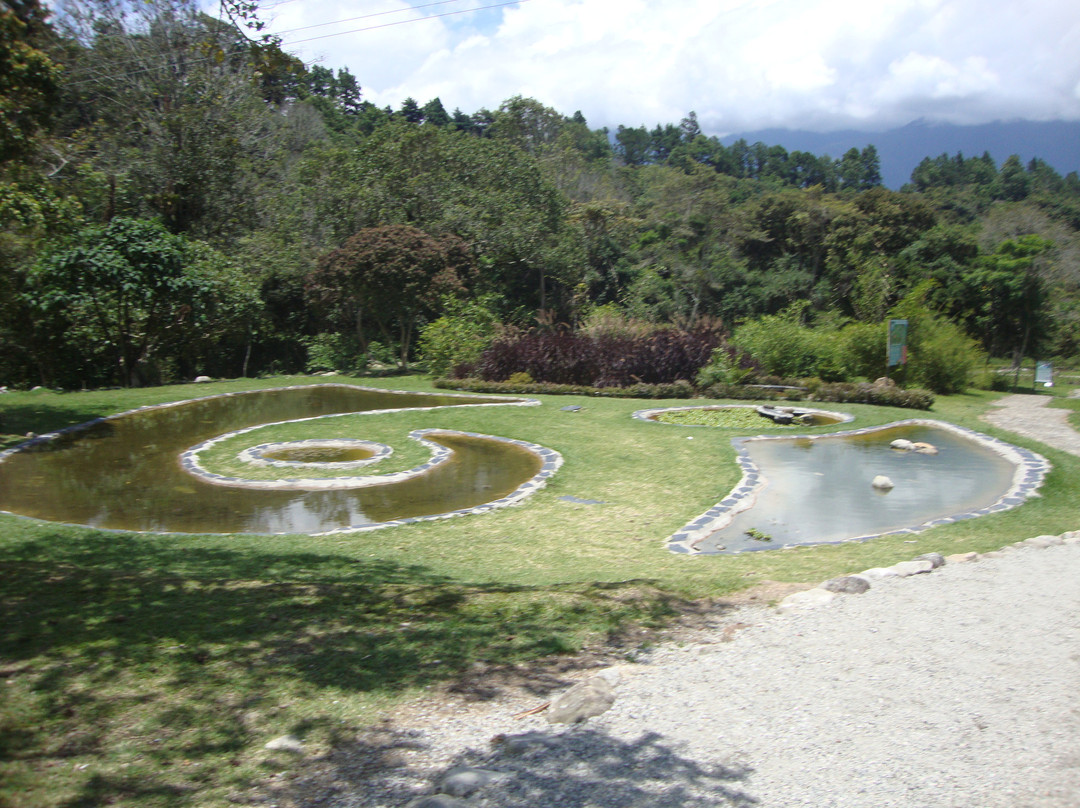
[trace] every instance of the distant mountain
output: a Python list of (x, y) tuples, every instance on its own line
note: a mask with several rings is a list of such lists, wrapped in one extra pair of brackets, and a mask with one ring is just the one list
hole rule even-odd
[(1044, 160), (1063, 176), (1072, 171), (1080, 171), (1080, 122), (1055, 121), (1051, 122), (1016, 121), (967, 126), (940, 124), (917, 121), (900, 128), (879, 132), (848, 130), (820, 133), (798, 130), (770, 129), (734, 134), (721, 139), (726, 146), (741, 138), (752, 144), (759, 141), (769, 145), (781, 145), (789, 151), (797, 150), (838, 158), (852, 147), (860, 149), (871, 143), (879, 153), (883, 181), (888, 188), (898, 189), (910, 180), (911, 173), (923, 158), (962, 152), (965, 157), (977, 157), (988, 151), (999, 165), (1012, 154), (1017, 154), (1025, 164), (1034, 157)]

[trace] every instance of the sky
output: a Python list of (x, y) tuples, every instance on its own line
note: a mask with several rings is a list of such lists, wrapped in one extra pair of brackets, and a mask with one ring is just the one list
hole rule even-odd
[(438, 96), (448, 111), (494, 109), (513, 95), (532, 97), (566, 115), (580, 110), (593, 128), (677, 123), (693, 109), (704, 132), (716, 136), (773, 127), (827, 131), (850, 128), (878, 132), (916, 120), (968, 124), (1008, 120), (1080, 120), (1080, 2), (1076, 0), (642, 0), (533, 0), (498, 6), (502, 0), (262, 0), (263, 15), (288, 52), (335, 70), (345, 66), (357, 77), (367, 101), (396, 108), (409, 96), (421, 104)]

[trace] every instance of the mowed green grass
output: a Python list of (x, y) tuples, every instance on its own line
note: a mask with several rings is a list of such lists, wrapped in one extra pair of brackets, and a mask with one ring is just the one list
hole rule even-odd
[[(989, 427), (977, 418), (997, 395), (981, 393), (939, 399), (931, 415), (1039, 450), (1055, 463), (1040, 496), (1014, 511), (938, 528), (914, 537), (726, 556), (684, 557), (666, 552), (664, 538), (723, 497), (738, 479), (730, 438), (746, 431), (640, 422), (630, 417), (635, 409), (717, 402), (660, 402), (577, 397), (541, 397), (541, 407), (469, 408), (331, 418), (350, 437), (402, 442), (411, 429), (433, 427), (485, 433), (538, 443), (563, 453), (565, 464), (546, 487), (521, 505), (486, 514), (335, 537), (226, 535), (182, 536), (117, 533), (0, 516), (0, 806), (211, 806), (257, 789), (300, 764), (288, 755), (264, 750), (265, 742), (287, 732), (303, 737), (310, 759), (346, 741), (394, 705), (485, 664), (527, 663), (632, 636), (636, 626), (661, 626), (687, 599), (718, 598), (765, 580), (815, 583), (838, 574), (893, 563), (924, 552), (986, 551), (1025, 537), (1079, 528), (1080, 460)], [(0, 397), (1, 428), (10, 435), (45, 431), (143, 405), (235, 390), (318, 382), (326, 379), (280, 378), (125, 391), (8, 393)], [(925, 415), (906, 410), (850, 405), (828, 405), (856, 415), (855, 424), (812, 429), (820, 433)], [(393, 389), (433, 390), (427, 379), (350, 380)]]

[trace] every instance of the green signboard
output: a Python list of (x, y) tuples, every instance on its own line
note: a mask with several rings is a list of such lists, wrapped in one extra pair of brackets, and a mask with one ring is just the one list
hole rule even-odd
[(890, 319), (888, 322), (887, 365), (889, 368), (907, 363), (907, 355), (908, 321), (904, 319)]

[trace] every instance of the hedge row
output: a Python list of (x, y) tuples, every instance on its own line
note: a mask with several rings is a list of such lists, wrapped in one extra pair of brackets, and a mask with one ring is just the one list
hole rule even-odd
[(804, 400), (822, 402), (856, 403), (912, 409), (929, 410), (933, 405), (935, 398), (932, 392), (922, 389), (905, 389), (894, 386), (866, 383), (823, 383), (815, 379), (810, 379), (769, 386), (722, 384), (711, 385), (703, 391), (703, 395), (710, 398), (799, 401)]
[(474, 374), (487, 381), (506, 381), (517, 373), (526, 373), (534, 380), (558, 384), (602, 388), (625, 388), (640, 384), (653, 385), (692, 379), (709, 360), (713, 349), (720, 343), (722, 335), (718, 328), (703, 328), (692, 331), (660, 329), (645, 335), (613, 334), (592, 334), (564, 331), (533, 332), (510, 339), (498, 340), (486, 349), (476, 364)]
[(540, 394), (561, 395), (576, 395), (627, 398), (662, 399), (666, 398), (677, 399), (691, 398), (694, 393), (693, 387), (686, 381), (661, 384), (647, 384), (641, 383), (623, 387), (597, 387), (581, 385), (558, 384), (549, 382), (530, 382), (524, 383), (488, 381), (474, 378), (462, 379), (443, 379), (435, 379), (433, 383), (436, 388), (480, 393), (522, 395)]
[(803, 380), (800, 386), (768, 386), (715, 384), (698, 393), (689, 383), (682, 381), (669, 384), (637, 384), (624, 387), (598, 387), (537, 382), (495, 382), (472, 378), (468, 379), (435, 379), (434, 386), (438, 388), (480, 393), (519, 395), (539, 394), (599, 396), (625, 398), (664, 399), (685, 399), (699, 395), (710, 399), (811, 401), (822, 402), (857, 403), (913, 409), (929, 410), (934, 404), (934, 396), (930, 391), (862, 383), (821, 383)]

